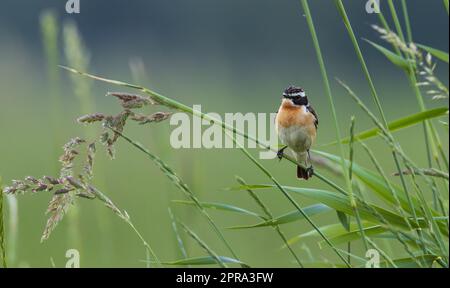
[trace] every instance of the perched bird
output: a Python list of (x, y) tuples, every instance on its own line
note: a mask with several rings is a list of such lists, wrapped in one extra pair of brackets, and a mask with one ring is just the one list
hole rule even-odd
[(304, 90), (299, 87), (290, 86), (284, 91), (281, 105), (277, 113), (275, 121), (275, 128), (281, 142), (286, 146), (278, 151), (277, 156), (281, 161), (285, 149), (289, 147), (293, 152), (298, 163), (305, 165), (306, 168), (297, 165), (297, 177), (308, 180), (313, 174), (313, 168), (311, 164), (309, 150), (315, 140), (318, 124), (318, 116), (310, 104)]

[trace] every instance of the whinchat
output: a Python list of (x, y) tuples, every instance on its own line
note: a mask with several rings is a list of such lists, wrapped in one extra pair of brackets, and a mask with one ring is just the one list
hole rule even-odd
[(281, 142), (286, 146), (278, 151), (277, 156), (281, 161), (285, 149), (289, 147), (292, 151), (298, 163), (304, 166), (297, 165), (297, 177), (307, 180), (313, 175), (313, 169), (311, 164), (309, 151), (316, 138), (318, 123), (318, 116), (310, 104), (303, 88), (291, 86), (284, 90), (282, 101), (276, 116), (275, 123), (276, 130)]

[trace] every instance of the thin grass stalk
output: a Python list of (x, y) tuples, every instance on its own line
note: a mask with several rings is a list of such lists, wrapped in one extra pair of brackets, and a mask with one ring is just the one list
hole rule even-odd
[[(393, 139), (390, 133), (385, 127), (370, 110), (359, 98), (347, 85), (342, 82), (343, 81), (338, 80), (342, 87), (346, 89), (348, 93), (364, 111), (365, 111), (375, 124), (389, 140), (388, 142), (392, 144), (393, 151), (392, 152), (395, 156), (396, 152), (400, 152), (400, 150), (395, 150), (398, 149), (398, 145)], [(406, 184), (404, 177), (401, 178), (402, 185), (404, 189), (405, 195), (407, 198), (408, 204), (413, 215), (416, 223), (418, 224), (417, 216), (415, 210), (415, 208), (413, 204), (408, 190)], [(402, 171), (399, 161), (397, 156), (394, 157), (396, 167), (397, 165), (397, 170)]]
[[(397, 143), (393, 140), (392, 136), (388, 130), (382, 125), (376, 117), (354, 93), (349, 87), (344, 84), (345, 83), (340, 82), (343, 87), (347, 90), (349, 94), (357, 103), (369, 116), (373, 121), (376, 126), (381, 130), (383, 134), (379, 135), (390, 145), (393, 152), (397, 153), (401, 156), (405, 163), (410, 168), (418, 168), (403, 152)], [(407, 200), (413, 215), (414, 220), (417, 226), (419, 222), (416, 214), (414, 205), (412, 203), (411, 198), (409, 192), (404, 194), (407, 196)], [(436, 223), (433, 217), (428, 216), (433, 214), (431, 212), (426, 214), (427, 220), (434, 225), (431, 230), (432, 234), (434, 231), (439, 231)], [(442, 244), (443, 243), (442, 236), (439, 232), (439, 241), (438, 245), (442, 251), (443, 255), (447, 255), (445, 248)], [(420, 198), (421, 205), (429, 211), (428, 205), (422, 194)], [(424, 176), (426, 180), (428, 178), (424, 175), (421, 175)], [(399, 164), (398, 161), (397, 159), (397, 164)], [(403, 184), (406, 185), (406, 183)]]
[[(426, 220), (431, 216), (432, 222), (428, 222), (428, 224), (431, 228), (431, 236), (434, 240), (435, 242), (439, 243), (439, 248), (445, 253), (442, 255), (443, 261), (439, 262), (442, 266), (448, 268), (449, 264), (448, 263), (448, 252), (447, 247), (440, 236), (441, 235), (439, 229), (436, 222), (434, 221), (435, 217), (432, 217), (432, 215), (430, 210), (427, 205), (426, 207), (421, 207), (422, 210), (424, 214), (428, 216)], [(412, 181), (414, 185), (415, 191), (419, 198), (423, 199), (424, 202), (425, 200), (423, 197), (424, 193), (420, 187), (417, 182), (415, 174), (411, 174)]]
[(6, 245), (8, 261), (7, 264), (11, 267), (15, 267), (17, 262), (17, 244), (19, 240), (19, 232), (18, 234), (19, 226), (19, 208), (17, 198), (13, 195), (7, 195), (6, 199), (6, 203), (8, 207), (6, 210), (7, 212), (7, 218), (6, 216), (8, 228), (6, 229), (8, 232), (8, 238), (3, 240), (6, 240)]
[[(227, 130), (233, 133), (244, 137), (245, 139), (253, 141), (262, 148), (274, 152), (278, 152), (278, 147), (272, 147), (266, 143), (261, 142), (256, 138), (243, 132), (228, 124), (216, 118), (196, 110), (172, 99), (155, 92), (144, 87), (115, 80), (108, 79), (79, 71), (65, 66), (60, 66), (61, 68), (73, 73), (81, 75), (85, 77), (112, 84), (139, 90), (146, 94), (159, 103), (166, 106), (194, 116), (203, 118), (213, 124), (220, 126), (223, 130)], [(317, 171), (313, 172), (317, 178), (342, 194), (347, 195), (346, 191), (338, 185)], [(304, 164), (298, 162), (286, 153), (282, 156), (293, 164), (303, 166)]]
[(407, 7), (406, 0), (401, 0), (402, 9), (403, 13), (404, 23), (405, 21), (406, 33), (407, 41), (411, 43), (412, 41), (413, 43), (412, 37), (412, 33), (409, 16)]
[[(268, 207), (266, 206), (254, 191), (250, 189), (246, 189), (246, 190), (255, 202), (262, 210), (267, 217), (262, 217), (260, 218), (264, 221), (269, 221), (273, 219), (274, 218)], [(304, 266), (292, 248), (284, 234), (281, 229), (279, 225), (274, 225), (273, 227), (284, 243), (294, 258), (298, 265), (302, 268), (304, 268)], [(238, 183), (242, 185), (247, 186), (247, 184), (242, 178), (238, 177), (236, 179)]]
[[(66, 22), (63, 26), (64, 51), (66, 60), (69, 65), (81, 70), (85, 70), (89, 69), (89, 54), (83, 43), (81, 36), (74, 22)], [(80, 104), (80, 114), (85, 115), (93, 112), (94, 109), (91, 98), (91, 85), (90, 81), (83, 81), (73, 75), (71, 75), (72, 84), (75, 95)], [(80, 205), (73, 205), (67, 215), (69, 223), (70, 223), (68, 236), (70, 244), (81, 249), (82, 243), (80, 236), (81, 235), (80, 228)], [(92, 127), (88, 127), (84, 130), (86, 139), (93, 139), (95, 136), (95, 132)], [(103, 230), (106, 225), (103, 225), (105, 221), (101, 215), (97, 215), (96, 219), (101, 220), (100, 226)]]
[(234, 251), (227, 241), (218, 227), (209, 215), (205, 210), (193, 192), (189, 188), (172, 170), (168, 165), (163, 162), (160, 158), (153, 154), (147, 149), (140, 144), (134, 141), (122, 133), (116, 130), (111, 127), (107, 127), (126, 141), (133, 146), (148, 156), (149, 159), (153, 161), (160, 169), (175, 185), (178, 188), (189, 198), (195, 203), (195, 205), (199, 211), (205, 218), (211, 226), (216, 233), (219, 238), (224, 244), (236, 260), (240, 260), (239, 259)]
[[(424, 193), (418, 184), (416, 180), (416, 175), (411, 173), (411, 178), (414, 185), (415, 191), (422, 203), (426, 203), (420, 207), (424, 213), (425, 217), (429, 224), (430, 230), (431, 235), (439, 245), (440, 248), (446, 261), (448, 267), (448, 251), (446, 246), (435, 218), (433, 215), (431, 210), (427, 204), (427, 202), (424, 197)], [(407, 166), (408, 169), (413, 169), (411, 166)]]
[[(148, 254), (146, 255), (153, 257), (154, 261), (160, 265), (162, 264), (154, 251), (148, 243), (134, 225), (131, 220), (127, 212), (121, 210), (103, 193), (99, 190), (92, 186), (89, 186), (89, 192), (96, 196), (96, 199), (98, 199), (102, 202), (109, 208), (118, 216), (129, 225), (138, 237), (142, 242)], [(150, 261), (152, 259), (146, 259)]]
[(2, 179), (0, 176), (0, 253), (2, 261), (2, 266), (3, 268), (7, 268), (6, 252), (5, 239), (6, 239), (4, 225), (4, 213), (3, 209), (4, 205), (3, 206), (4, 198), (2, 186)]
[(308, 26), (313, 42), (323, 81), (324, 86), (328, 99), (334, 122), (335, 134), (336, 142), (338, 143), (338, 147), (341, 157), (341, 169), (342, 169), (346, 185), (346, 187), (350, 194), (353, 188), (349, 176), (345, 161), (343, 144), (341, 142), (341, 137), (340, 130), (337, 118), (337, 115), (327, 73), (320, 46), (315, 27), (313, 21), (312, 17), (307, 0), (301, 0), (301, 2), (306, 18)]
[(217, 262), (219, 266), (223, 268), (227, 268), (227, 265), (220, 259), (219, 255), (212, 250), (202, 239), (188, 227), (183, 223), (179, 222), (180, 224), (188, 235), (196, 241), (199, 245), (201, 247)]
[[(361, 52), (358, 45), (350, 24), (350, 22), (349, 22), (342, 4), (340, 1), (337, 1), (338, 5), (347, 27), (350, 35), (355, 46), (355, 48), (360, 59), (361, 63), (363, 67), (367, 78), (371, 87), (372, 94), (377, 105), (384, 120), (385, 124), (385, 126), (387, 122), (382, 109), (374, 86), (369, 73)], [(395, 161), (396, 161), (397, 168), (400, 172), (401, 170), (397, 157), (396, 157), (395, 153), (393, 153)], [(403, 182), (403, 186), (405, 189), (406, 192), (407, 190), (406, 185), (404, 181)], [(412, 210), (413, 209), (415, 208), (411, 206)]]
[[(349, 195), (351, 206), (355, 214), (356, 221), (362, 237), (364, 247), (366, 251), (368, 250), (368, 246), (367, 241), (362, 224), (360, 217), (358, 208), (352, 191), (351, 189)], [(349, 175), (350, 181), (352, 181), (353, 172), (354, 140), (354, 136), (355, 118), (353, 115), (351, 119), (350, 135), (350, 139), (349, 146), (350, 153), (349, 162), (350, 160)]]
[[(412, 227), (408, 218), (404, 211), (401, 207), (400, 201), (391, 184), (383, 170), (380, 164), (371, 150), (366, 144), (360, 141), (359, 140), (359, 144), (363, 147), (370, 159), (373, 164), (377, 170), (379, 175), (382, 177), (390, 192), (396, 202), (396, 206), (395, 204), (394, 207), (404, 220), (407, 224), (410, 230), (414, 231), (413, 227)], [(414, 253), (411, 252), (406, 244), (404, 244), (404, 248), (406, 249), (409, 254), (414, 256)], [(425, 245), (423, 237), (420, 237), (421, 243), (422, 248), (425, 248)], [(419, 262), (421, 267), (423, 264)]]
[[(449, 165), (443, 148), (437, 133), (436, 129), (431, 121), (426, 121), (424, 125), (424, 129), (426, 130), (427, 136), (427, 140), (429, 136), (429, 130), (431, 130), (432, 139), (427, 141), (433, 141), (433, 148), (436, 149), (435, 146), (437, 144), (439, 152), (444, 160), (444, 164), (445, 163), (448, 171)], [(406, 0), (402, 0), (402, 8), (405, 20), (405, 25), (408, 32), (408, 42), (413, 43), (411, 27), (407, 9)], [(419, 92), (420, 96), (419, 103), (421, 110), (426, 109), (423, 99), (423, 97), (420, 92), (420, 89), (418, 89), (417, 80), (415, 76), (411, 79), (414, 84), (416, 90)], [(440, 168), (441, 169), (438, 157), (435, 156), (435, 160)], [(447, 3), (447, 9), (448, 7), (448, 0), (444, 0), (444, 3)], [(410, 71), (411, 74), (415, 71)]]
[[(388, 123), (383, 110), (374, 84), (372, 78), (368, 69), (360, 48), (352, 27), (346, 12), (343, 4), (341, 0), (335, 0), (339, 12), (347, 29), (349, 35), (353, 44), (354, 48), (367, 81), (369, 85), (372, 97), (378, 109), (378, 111), (381, 116), (384, 127), (388, 127)], [(395, 152), (393, 152), (392, 155), (397, 169), (400, 174), (402, 170)], [(403, 188), (406, 194), (409, 195), (407, 186), (404, 177), (400, 177)], [(410, 209), (415, 209), (412, 205)]]
[[(449, 168), (447, 158), (444, 151), (443, 152), (442, 144), (435, 128), (432, 121), (425, 121), (423, 124), (424, 133), (427, 152), (428, 164), (429, 168), (433, 168), (431, 157), (430, 143), (431, 141), (431, 147), (433, 150), (434, 159), (440, 170), (442, 170), (440, 162), (438, 157), (435, 151), (438, 150), (443, 158), (446, 165), (448, 171)], [(414, 69), (410, 63), (408, 72), (411, 85), (414, 91), (421, 111), (427, 110), (426, 109), (422, 94), (417, 84), (417, 80)], [(434, 209), (437, 210), (441, 207), (441, 211), (444, 215), (446, 214), (445, 209), (440, 204), (438, 207), (438, 203), (442, 201), (442, 197), (439, 191), (437, 191), (437, 185), (435, 180), (431, 179), (432, 183), (432, 187), (434, 205)], [(405, 21), (406, 30), (408, 31), (407, 35), (409, 44), (413, 42), (411, 29), (406, 2), (405, 0), (402, 0), (402, 8)], [(395, 7), (391, 4), (391, 11), (393, 15), (395, 22), (399, 25), (398, 17), (396, 15)], [(446, 184), (448, 185), (448, 181), (445, 181)]]
[[(60, 72), (57, 65), (60, 61), (60, 56), (58, 46), (58, 41), (59, 27), (57, 17), (54, 11), (47, 10), (40, 14), (40, 27), (43, 47), (45, 55), (45, 60), (47, 65), (48, 93), (51, 99), (52, 104), (50, 114), (51, 125), (56, 133), (52, 133), (53, 137), (52, 149), (55, 154), (58, 154), (59, 148), (59, 140), (57, 136), (62, 129), (60, 123), (62, 118), (61, 111), (64, 110), (61, 102), (60, 91)], [(59, 167), (54, 166), (55, 171), (57, 171)]]
[[(436, 130), (432, 122), (430, 121), (425, 121), (424, 127), (424, 131), (425, 135), (428, 140), (432, 145), (434, 151), (439, 151), (448, 171), (449, 169), (449, 164)], [(426, 110), (426, 107), (424, 101), (423, 96), (417, 84), (417, 80), (415, 76), (415, 72), (412, 63), (409, 63), (409, 69), (407, 73), (412, 87), (415, 93), (419, 106), (419, 107), (422, 112)], [(400, 22), (397, 15), (395, 7), (392, 1), (393, 0), (389, 0), (389, 5), (393, 20), (394, 20), (394, 24), (401, 40), (405, 43), (405, 39), (403, 35)], [(407, 26), (407, 30), (411, 30), (410, 23), (407, 11), (407, 6), (405, 5), (401, 7), (404, 9), (404, 14), (407, 19), (405, 22)], [(439, 162), (437, 156), (434, 156), (436, 162)], [(385, 27), (386, 30), (390, 31), (390, 27)], [(435, 140), (437, 144), (437, 149), (434, 143)], [(410, 42), (412, 42), (412, 33), (411, 35)], [(431, 132), (431, 136), (428, 130), (429, 128)]]
[(232, 139), (235, 145), (237, 145), (240, 150), (267, 176), (277, 187), (289, 201), (302, 215), (309, 223), (318, 233), (323, 239), (333, 250), (341, 260), (345, 263), (347, 267), (351, 268), (351, 266), (348, 262), (330, 241), (326, 236), (320, 229), (303, 210), (300, 206), (292, 197), (282, 186), (262, 164), (261, 164), (239, 143), (233, 135), (229, 135), (229, 133), (225, 134)]
[[(386, 128), (387, 126), (382, 124), (377, 118), (365, 105), (353, 91), (344, 83), (338, 79), (338, 83), (346, 89), (349, 94), (366, 113), (367, 113), (374, 123), (384, 133), (392, 137), (390, 133)], [(406, 184), (404, 177), (400, 177), (403, 189), (407, 198), (408, 204), (412, 212), (417, 223), (417, 216), (415, 212), (415, 208), (412, 202), (409, 191)], [(397, 170), (401, 173), (402, 171), (397, 155), (394, 150), (392, 153)]]
[[(388, 23), (385, 18), (383, 12), (382, 14), (380, 9), (380, 13), (377, 13), (378, 17), (378, 18), (381, 24), (387, 31), (391, 31), (391, 30)], [(393, 44), (390, 46), (392, 46), (396, 53), (398, 55), (402, 56), (403, 54), (399, 47)]]
[(398, 267), (392, 259), (379, 247), (378, 246), (375, 242), (369, 239), (367, 239), (367, 240), (371, 246), (379, 252), (386, 260), (388, 262), (392, 265), (393, 268), (398, 268)]
[(443, 0), (444, 5), (447, 12), (448, 15), (449, 13), (449, 0)]
[(397, 33), (402, 41), (405, 42), (405, 38), (404, 35), (399, 19), (396, 11), (395, 6), (392, 0), (387, 0), (388, 4), (394, 23)]
[(341, 0), (335, 0), (337, 7), (346, 28), (350, 37), (352, 43), (361, 66), (365, 77), (369, 85), (369, 86), (373, 100), (375, 103), (382, 120), (382, 121), (386, 127), (388, 126), (386, 117), (382, 108), (380, 100), (371, 76), (358, 43), (349, 19), (345, 10), (345, 8)]
[(178, 231), (177, 222), (171, 208), (169, 206), (168, 208), (168, 213), (170, 217), (172, 225), (172, 229), (174, 233), (177, 242), (177, 246), (183, 258), (188, 258), (188, 255), (182, 238)]

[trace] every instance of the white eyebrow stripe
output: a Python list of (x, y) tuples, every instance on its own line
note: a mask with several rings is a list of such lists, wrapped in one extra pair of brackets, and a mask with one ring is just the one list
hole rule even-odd
[(286, 96), (294, 97), (299, 96), (304, 97), (306, 96), (305, 92), (297, 92), (299, 93), (287, 94), (287, 96), (284, 92), (285, 97)]

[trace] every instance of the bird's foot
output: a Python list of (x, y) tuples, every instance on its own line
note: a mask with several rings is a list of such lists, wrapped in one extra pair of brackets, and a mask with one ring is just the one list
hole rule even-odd
[(280, 160), (282, 159), (284, 155), (284, 150), (288, 147), (286, 146), (282, 148), (283, 149), (278, 150), (277, 154), (277, 158)]
[(312, 165), (310, 166), (306, 169), (306, 170), (308, 177), (312, 177), (314, 174), (314, 169)]

